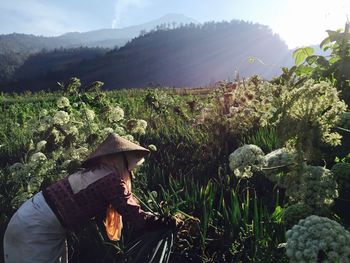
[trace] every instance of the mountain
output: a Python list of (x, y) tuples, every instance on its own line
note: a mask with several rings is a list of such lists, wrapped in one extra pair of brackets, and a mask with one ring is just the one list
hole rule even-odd
[(141, 31), (148, 31), (155, 30), (163, 25), (168, 25), (175, 27), (182, 24), (199, 23), (193, 19), (180, 14), (169, 14), (157, 19), (143, 24), (117, 29), (104, 29), (85, 32), (71, 32), (55, 37), (48, 37), (14, 33), (6, 35), (0, 35), (0, 54), (4, 54), (8, 52), (21, 53), (34, 53), (43, 49), (50, 50), (62, 47), (67, 48), (78, 47), (82, 46), (89, 47), (95, 47), (114, 48), (116, 45), (120, 47), (124, 45), (133, 38), (138, 36)]
[(172, 27), (175, 28), (176, 26), (193, 23), (195, 24), (199, 23), (193, 19), (180, 14), (168, 14), (158, 19), (142, 24), (123, 28), (119, 29), (104, 29), (80, 33), (74, 32), (65, 34), (56, 38), (59, 40), (64, 41), (71, 43), (73, 42), (77, 46), (81, 45), (89, 47), (102, 47), (109, 48), (117, 46), (121, 47), (126, 44), (130, 40), (138, 36), (142, 32), (154, 30), (165, 25), (168, 27)]
[(15, 70), (21, 66), (31, 55), (36, 54), (43, 50), (48, 51), (61, 48), (92, 47), (111, 48), (120, 47), (124, 45), (133, 38), (137, 37), (142, 32), (154, 30), (165, 25), (178, 26), (182, 24), (197, 23), (196, 21), (183, 15), (177, 14), (169, 14), (160, 18), (143, 24), (117, 29), (103, 29), (80, 33), (76, 32), (67, 33), (56, 37), (48, 37), (14, 33), (6, 35), (0, 35), (0, 82), (9, 81), (14, 79)]
[(230, 22), (210, 22), (203, 24), (192, 24), (175, 28), (164, 26), (138, 36), (124, 46), (76, 63), (66, 63), (63, 67), (58, 67), (45, 73), (35, 74), (35, 72), (25, 75), (26, 69), (39, 68), (47, 56), (55, 57), (49, 54), (43, 55), (35, 55), (16, 71), (17, 76), (21, 76), (17, 82), (8, 83), (7, 90), (18, 90), (29, 89), (33, 90), (57, 87), (56, 82), (75, 76), (80, 78), (85, 84), (98, 80), (105, 82), (105, 88), (109, 89), (132, 88), (144, 87), (148, 85), (177, 86), (175, 87), (207, 85), (216, 81), (234, 77), (235, 70), (243, 77), (258, 74), (267, 79), (279, 74), (282, 66), (292, 65), (291, 52), (283, 41), (266, 26), (242, 21), (234, 20)]

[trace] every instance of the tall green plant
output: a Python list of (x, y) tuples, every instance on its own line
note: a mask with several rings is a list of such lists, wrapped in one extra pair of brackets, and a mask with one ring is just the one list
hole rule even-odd
[(349, 106), (350, 100), (350, 31), (350, 23), (348, 20), (345, 24), (344, 30), (339, 30), (335, 31), (331, 30), (327, 30), (328, 36), (320, 44), (320, 48), (325, 52), (330, 52), (329, 56), (320, 55), (314, 54), (314, 49), (311, 47), (304, 47), (296, 49), (293, 53), (293, 56), (295, 60), (295, 66), (289, 69), (284, 68), (281, 76), (278, 81), (279, 83), (290, 84), (297, 84), (311, 78), (318, 80), (327, 80), (332, 82), (341, 93), (341, 97)]

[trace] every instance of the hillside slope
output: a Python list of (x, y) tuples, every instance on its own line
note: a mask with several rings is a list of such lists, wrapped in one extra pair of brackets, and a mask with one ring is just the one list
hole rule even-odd
[(175, 86), (175, 87), (207, 85), (220, 80), (234, 77), (236, 70), (242, 77), (258, 74), (268, 79), (280, 73), (280, 68), (292, 64), (291, 55), (285, 43), (266, 26), (240, 21), (231, 21), (233, 22), (209, 23), (202, 25), (190, 25), (174, 29), (159, 30), (145, 34), (134, 39), (123, 47), (109, 52), (102, 56), (75, 64), (69, 64), (67, 68), (55, 71), (51, 71), (44, 76), (32, 80), (24, 79), (16, 84), (12, 84), (10, 88), (23, 89), (40, 89), (53, 86), (58, 81), (74, 76), (80, 77), (83, 82), (87, 83), (97, 80), (105, 82), (105, 87), (109, 89), (132, 88), (144, 87), (148, 85)]

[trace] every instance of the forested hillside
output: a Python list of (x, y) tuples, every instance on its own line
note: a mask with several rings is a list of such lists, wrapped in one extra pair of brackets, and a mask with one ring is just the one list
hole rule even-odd
[[(145, 32), (128, 43), (123, 47), (115, 49), (102, 55), (102, 51), (97, 52), (96, 58), (73, 63), (66, 63), (64, 58), (61, 65), (54, 63), (56, 67), (46, 66), (47, 72), (35, 72), (34, 68), (43, 69), (41, 63), (45, 61), (44, 57), (54, 57), (51, 53), (39, 54), (33, 57), (17, 70), (18, 81), (3, 85), (3, 89), (13, 90), (54, 88), (55, 83), (76, 75), (81, 78), (83, 82), (90, 82), (96, 80), (103, 81), (108, 89), (143, 87), (150, 85), (181, 86), (190, 86), (207, 85), (222, 79), (233, 78), (236, 71), (242, 76), (248, 76), (254, 74), (259, 74), (265, 78), (269, 78), (280, 73), (280, 68), (291, 64), (290, 52), (284, 42), (266, 26), (234, 20), (230, 22), (206, 23), (201, 25), (191, 24), (176, 28), (164, 26), (150, 32)], [(68, 55), (62, 53), (62, 58)]]

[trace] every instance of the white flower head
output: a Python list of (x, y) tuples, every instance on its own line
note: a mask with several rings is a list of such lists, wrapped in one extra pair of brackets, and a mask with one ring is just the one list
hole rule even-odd
[(126, 133), (125, 129), (121, 126), (117, 124), (115, 124), (114, 126), (113, 124), (114, 131), (115, 133), (121, 136), (125, 135)]
[(44, 149), (46, 144), (47, 144), (47, 141), (43, 140), (42, 140), (38, 142), (36, 146), (36, 152), (40, 152)]
[(93, 121), (95, 117), (95, 112), (93, 110), (85, 108), (84, 111), (84, 118), (87, 118), (88, 121)]
[(47, 116), (48, 112), (46, 109), (42, 109), (39, 114), (41, 117)]
[(71, 125), (69, 126), (68, 126), (66, 131), (67, 131), (68, 134), (77, 135), (79, 134), (79, 130), (78, 129), (76, 126)]
[(140, 119), (138, 120), (137, 121), (137, 125), (142, 128), (145, 129), (147, 128), (147, 122), (145, 120), (141, 119)]
[(134, 134), (143, 135), (146, 133), (147, 123), (145, 120), (139, 119), (130, 119), (127, 123), (127, 128), (130, 132), (130, 133)]
[(103, 129), (102, 132), (103, 137), (106, 137), (108, 134), (113, 133), (114, 133), (114, 132), (113, 128), (109, 127), (107, 127)]
[(47, 157), (42, 152), (38, 152), (36, 153), (35, 153), (31, 156), (30, 160), (33, 162), (38, 162), (47, 160)]
[(107, 118), (110, 123), (117, 122), (123, 119), (124, 117), (124, 111), (121, 107), (117, 106), (116, 106), (112, 108), (108, 111), (108, 113)]
[(65, 108), (70, 106), (70, 102), (68, 98), (64, 97), (60, 97), (57, 101), (57, 107), (61, 109)]
[(153, 152), (156, 152), (157, 151), (157, 147), (153, 144), (149, 144), (151, 145), (148, 145), (148, 149)]
[[(335, 262), (349, 262), (341, 260), (344, 258), (350, 259), (350, 233), (343, 228), (339, 223), (325, 217), (321, 217), (313, 215), (306, 218), (297, 225), (293, 226), (291, 230), (288, 230), (286, 236), (287, 240), (286, 249), (290, 262), (317, 262), (318, 253), (322, 250), (326, 254), (327, 258)], [(324, 230), (333, 230), (331, 231), (322, 231)]]
[(124, 136), (121, 136), (127, 140), (134, 142), (134, 137), (132, 135), (128, 134)]
[(80, 147), (71, 151), (70, 156), (71, 158), (76, 160), (80, 160), (84, 159), (88, 156), (89, 152), (88, 148), (81, 146), (83, 147)]
[(57, 111), (54, 116), (53, 119), (54, 124), (58, 124), (61, 125), (65, 124), (69, 122), (70, 118), (68, 113), (64, 111)]
[(230, 154), (229, 159), (229, 164), (231, 171), (234, 171), (236, 176), (240, 176), (238, 177), (244, 176), (249, 177), (253, 174), (251, 172), (257, 169), (263, 165), (264, 163), (264, 154), (263, 152), (258, 146), (254, 145), (245, 145), (237, 149), (232, 153)]

